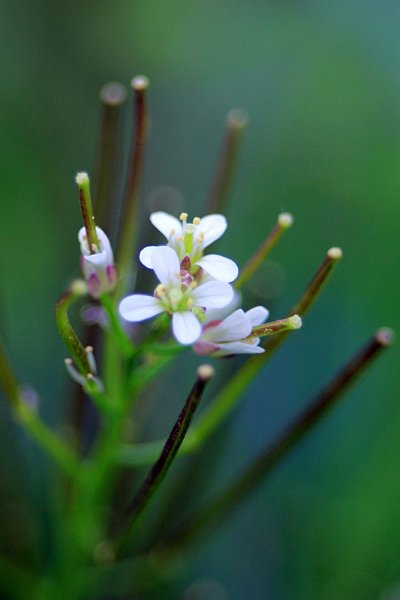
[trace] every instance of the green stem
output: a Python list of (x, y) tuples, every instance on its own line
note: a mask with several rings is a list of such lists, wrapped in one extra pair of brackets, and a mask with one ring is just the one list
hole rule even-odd
[(275, 442), (270, 445), (230, 484), (207, 506), (194, 515), (173, 537), (172, 544), (182, 546), (194, 540), (207, 527), (218, 524), (235, 510), (239, 505), (256, 487), (282, 460), (319, 422), (326, 413), (333, 408), (335, 404), (350, 385), (383, 349), (391, 344), (393, 336), (391, 330), (381, 329), (375, 335), (338, 373), (315, 397), (306, 408), (278, 438)]
[(248, 119), (247, 113), (243, 110), (239, 109), (233, 109), (228, 114), (226, 118), (224, 136), (216, 172), (211, 187), (205, 213), (209, 214), (222, 212), (225, 201), (230, 187), (243, 133), (247, 125)]
[(14, 417), (25, 429), (29, 434), (62, 469), (71, 476), (75, 475), (79, 467), (77, 458), (71, 449), (60, 440), (45, 424), (40, 418), (36, 410), (28, 406), (21, 395), (19, 385), (7, 357), (4, 345), (0, 338), (0, 384), (9, 402)]
[(287, 318), (275, 321), (268, 322), (264, 324), (258, 326), (254, 326), (249, 337), (260, 337), (273, 335), (296, 330), (302, 328), (302, 321), (300, 315), (293, 315)]
[(122, 516), (120, 528), (123, 532), (119, 536), (114, 544), (115, 555), (119, 553), (126, 547), (132, 537), (138, 519), (163, 480), (167, 473), (185, 437), (186, 433), (201, 399), (206, 384), (213, 375), (213, 369), (208, 365), (204, 365), (198, 368), (196, 381), (174, 426), (166, 441), (158, 459), (152, 467), (146, 477), (139, 490), (130, 503)]
[(95, 219), (94, 220), (90, 191), (90, 180), (86, 172), (77, 173), (76, 180), (79, 190), (80, 205), (84, 224), (86, 231), (87, 242), (90, 254), (94, 254), (101, 251), (101, 246), (97, 235)]
[(82, 344), (76, 334), (69, 320), (68, 311), (72, 304), (78, 299), (87, 293), (86, 285), (83, 280), (77, 280), (72, 283), (70, 287), (57, 301), (55, 307), (55, 314), (57, 327), (61, 336), (77, 366), (83, 375), (93, 374), (89, 364), (87, 354)]
[(96, 203), (95, 203), (97, 222), (102, 229), (112, 231), (112, 215), (111, 210), (115, 212), (117, 187), (117, 177), (120, 161), (120, 125), (122, 108), (126, 100), (127, 94), (126, 88), (121, 84), (112, 82), (103, 86), (100, 92), (102, 107), (100, 140), (96, 165)]
[(101, 303), (108, 316), (111, 331), (115, 338), (124, 356), (129, 357), (133, 355), (134, 351), (133, 344), (126, 334), (117, 315), (112, 298), (107, 294), (103, 294), (100, 298)]
[(293, 218), (291, 214), (287, 213), (283, 213), (278, 216), (277, 222), (265, 240), (258, 249), (241, 270), (239, 276), (234, 284), (235, 289), (240, 290), (247, 281), (248, 281), (270, 253), (284, 232), (285, 231), (290, 228), (293, 223)]
[(134, 255), (137, 230), (137, 220), (139, 189), (143, 166), (145, 144), (148, 122), (146, 94), (149, 84), (148, 78), (142, 76), (138, 76), (133, 79), (131, 84), (134, 91), (135, 126), (132, 138), (130, 164), (129, 163), (122, 217), (122, 227), (120, 237), (117, 262), (120, 274), (115, 294), (119, 298), (127, 292), (130, 284), (130, 274)]

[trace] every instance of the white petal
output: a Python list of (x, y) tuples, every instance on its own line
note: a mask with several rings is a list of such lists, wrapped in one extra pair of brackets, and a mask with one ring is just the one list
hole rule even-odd
[(94, 266), (95, 267), (105, 267), (110, 264), (113, 264), (108, 261), (108, 256), (106, 251), (102, 251), (94, 254), (88, 255), (83, 255), (83, 260), (88, 263)]
[(225, 306), (221, 308), (210, 309), (206, 311), (206, 315), (205, 323), (212, 321), (218, 320), (222, 320), (225, 318), (238, 308), (241, 304), (241, 295), (239, 291), (234, 290), (234, 294), (231, 301)]
[(140, 251), (139, 258), (140, 262), (146, 267), (150, 269), (153, 269), (152, 265), (151, 258), (153, 251), (156, 246), (147, 246)]
[(119, 306), (119, 311), (121, 315), (125, 320), (135, 322), (144, 320), (152, 317), (160, 313), (164, 310), (157, 299), (151, 296), (135, 294), (126, 297), (121, 302)]
[(193, 313), (189, 311), (185, 311), (183, 312), (174, 312), (172, 319), (172, 327), (175, 338), (182, 344), (186, 345), (194, 343), (199, 337), (201, 333), (201, 325)]
[(247, 311), (246, 310), (246, 315), (250, 322), (252, 326), (260, 325), (266, 321), (269, 316), (269, 311), (265, 307), (261, 306), (257, 306)]
[(250, 334), (252, 327), (250, 322), (242, 309), (238, 309), (217, 325), (206, 328), (202, 336), (208, 341), (219, 342), (228, 342), (240, 340), (245, 338)]
[(258, 354), (264, 352), (264, 348), (259, 346), (242, 342), (232, 342), (224, 344), (220, 344), (220, 348), (215, 354), (215, 356), (225, 356), (235, 354)]
[(200, 266), (210, 275), (216, 280), (230, 283), (236, 279), (239, 271), (238, 267), (234, 261), (228, 258), (214, 254), (210, 254), (202, 257), (196, 264)]
[(159, 246), (154, 248), (151, 254), (151, 260), (152, 266), (160, 282), (164, 284), (167, 287), (171, 285), (180, 285), (180, 263), (177, 254), (169, 246)]
[(182, 223), (175, 217), (164, 212), (161, 211), (150, 214), (150, 221), (168, 240), (173, 229), (176, 235), (182, 235)]
[(101, 247), (101, 251), (106, 253), (107, 257), (107, 260), (108, 264), (113, 264), (114, 260), (113, 257), (113, 253), (110, 242), (107, 236), (103, 230), (99, 227), (96, 226), (96, 231)]
[(204, 233), (204, 242), (203, 247), (205, 248), (218, 239), (222, 236), (225, 231), (227, 227), (227, 223), (225, 218), (223, 215), (215, 214), (211, 214), (213, 215), (208, 215), (202, 218), (197, 231), (199, 233)]
[(233, 289), (229, 284), (216, 281), (211, 281), (203, 284), (194, 289), (192, 293), (192, 297), (194, 301), (194, 305), (208, 309), (209, 308), (220, 308), (228, 304), (232, 300), (233, 294)]

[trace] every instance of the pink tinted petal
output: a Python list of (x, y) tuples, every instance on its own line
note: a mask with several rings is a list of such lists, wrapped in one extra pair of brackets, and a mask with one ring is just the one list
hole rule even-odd
[(151, 258), (153, 251), (156, 247), (157, 246), (147, 246), (140, 251), (139, 258), (140, 262), (146, 267), (150, 269), (153, 269), (152, 265)]
[(205, 248), (218, 239), (222, 236), (225, 231), (227, 227), (227, 223), (225, 218), (223, 215), (215, 214), (211, 214), (213, 215), (208, 215), (202, 218), (197, 231), (199, 233), (204, 233), (204, 242), (203, 247)]
[(216, 281), (211, 281), (203, 284), (194, 289), (192, 293), (192, 297), (194, 301), (194, 305), (208, 309), (209, 308), (220, 308), (227, 305), (232, 300), (233, 294), (233, 288), (227, 283)]
[(263, 348), (259, 346), (242, 342), (231, 342), (224, 344), (220, 344), (219, 349), (215, 354), (215, 356), (225, 356), (237, 354), (259, 354), (264, 352)]
[(219, 349), (220, 345), (216, 344), (200, 339), (200, 340), (196, 341), (193, 346), (192, 348), (195, 353), (201, 356), (209, 355), (216, 352)]
[(172, 230), (174, 230), (176, 235), (182, 235), (182, 223), (177, 218), (162, 211), (158, 211), (150, 215), (150, 220), (153, 225), (168, 239), (169, 239)]
[(106, 272), (107, 280), (110, 286), (114, 287), (116, 285), (117, 279), (117, 271), (114, 265), (108, 265), (106, 268)]
[(199, 322), (192, 312), (188, 311), (182, 312), (174, 312), (172, 319), (172, 327), (175, 338), (182, 344), (186, 345), (194, 343), (199, 337), (201, 333), (201, 327)]
[(151, 296), (135, 294), (126, 297), (121, 302), (119, 306), (119, 311), (122, 317), (127, 321), (136, 322), (150, 318), (164, 311), (163, 308), (157, 299)]
[(203, 334), (208, 341), (219, 342), (229, 342), (246, 338), (250, 334), (252, 327), (243, 310), (240, 308), (214, 327), (208, 327)]
[(95, 272), (92, 272), (87, 278), (87, 283), (89, 294), (94, 298), (98, 298), (101, 294), (103, 290), (102, 289), (101, 283), (99, 278)]
[(210, 275), (215, 279), (219, 281), (228, 282), (228, 283), (233, 281), (237, 278), (239, 270), (238, 267), (234, 261), (228, 258), (218, 255), (210, 254), (201, 258), (196, 264), (200, 266)]
[(169, 246), (159, 246), (154, 248), (151, 254), (151, 260), (152, 266), (160, 282), (166, 286), (175, 285), (180, 285), (180, 263), (177, 254)]
[(246, 315), (250, 322), (252, 326), (260, 325), (266, 321), (269, 316), (269, 311), (265, 307), (261, 306), (257, 306), (247, 311), (246, 310)]

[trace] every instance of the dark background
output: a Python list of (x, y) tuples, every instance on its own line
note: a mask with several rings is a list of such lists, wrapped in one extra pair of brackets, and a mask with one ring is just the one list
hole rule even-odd
[[(233, 107), (245, 107), (250, 117), (227, 210), (229, 228), (219, 248), (242, 265), (283, 210), (294, 213), (295, 225), (251, 284), (253, 296), (271, 308), (272, 318), (279, 318), (294, 303), (330, 245), (342, 246), (345, 258), (304, 326), (252, 385), (226, 433), (226, 446), (219, 460), (220, 473), (231, 473), (264, 446), (343, 362), (381, 324), (399, 328), (400, 68), (399, 5), (392, 1), (276, 2), (153, 0), (144, 1), (22, 2), (2, 2), (0, 23), (1, 129), (0, 165), (1, 179), (0, 295), (2, 328), (19, 376), (40, 391), (42, 413), (48, 422), (58, 427), (66, 408), (65, 377), (62, 360), (66, 354), (54, 326), (53, 303), (72, 277), (79, 275), (77, 233), (81, 225), (74, 181), (76, 170), (92, 170), (98, 136), (99, 88), (110, 79), (128, 83), (139, 72), (149, 76), (152, 121), (142, 198), (146, 201), (158, 186), (171, 186), (182, 192), (182, 205), (193, 217), (200, 211), (211, 180), (227, 111)], [(173, 585), (171, 598), (180, 597), (194, 581), (207, 579), (215, 582), (202, 597), (214, 600), (249, 598), (293, 600), (396, 599), (400, 593), (399, 355), (396, 347), (377, 362), (328, 419), (303, 442), (235, 516), (201, 544)], [(7, 523), (9, 511), (17, 510), (29, 522), (24, 504), (38, 520), (25, 529), (22, 537), (38, 527), (46, 537), (45, 503), (50, 500), (42, 456), (12, 425), (3, 406), (0, 425), (3, 478), (1, 522)]]

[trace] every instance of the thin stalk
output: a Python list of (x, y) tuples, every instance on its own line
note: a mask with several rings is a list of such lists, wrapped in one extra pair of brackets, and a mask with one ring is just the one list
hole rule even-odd
[[(280, 334), (267, 339), (264, 353), (251, 357), (245, 363), (222, 389), (188, 435), (181, 449), (179, 454), (187, 454), (197, 450), (216, 429), (229, 416), (236, 404), (241, 394), (247, 387), (272, 355), (285, 340), (291, 331), (285, 331)], [(303, 317), (312, 306), (342, 255), (338, 248), (333, 248), (328, 251), (324, 260), (296, 305), (289, 311), (288, 318), (295, 315)], [(121, 447), (118, 458), (123, 464), (135, 466), (146, 464), (154, 458), (160, 448), (161, 441), (146, 443)]]
[(117, 315), (113, 300), (108, 294), (103, 294), (100, 298), (101, 303), (108, 317), (111, 333), (115, 338), (123, 355), (129, 357), (133, 355), (134, 351), (133, 344), (126, 334)]
[(127, 97), (127, 90), (121, 83), (112, 82), (104, 85), (100, 91), (100, 98), (102, 105), (100, 140), (96, 166), (96, 183), (95, 187), (96, 193), (96, 214), (98, 224), (104, 229), (111, 231), (112, 227), (111, 211), (116, 212), (116, 198), (117, 174), (119, 169), (120, 125), (122, 109)]
[(81, 172), (76, 175), (76, 182), (78, 186), (81, 211), (86, 232), (87, 241), (90, 254), (95, 254), (101, 250), (100, 242), (97, 235), (95, 219), (94, 220), (90, 191), (90, 183), (88, 175), (84, 172)]
[(4, 345), (0, 337), (0, 385), (8, 401), (14, 417), (19, 424), (23, 426), (28, 433), (57, 464), (67, 473), (72, 476), (76, 474), (79, 465), (76, 457), (72, 450), (57, 437), (47, 426), (41, 419), (35, 409), (31, 407), (25, 402), (21, 393), (20, 385), (17, 380), (8, 359)]
[(182, 546), (194, 540), (207, 527), (218, 524), (232, 513), (246, 497), (252, 493), (257, 486), (282, 460), (319, 422), (326, 413), (333, 408), (342, 395), (366, 367), (370, 365), (382, 350), (391, 344), (393, 337), (392, 331), (385, 328), (377, 331), (372, 339), (351, 358), (337, 374), (315, 397), (298, 417), (285, 429), (283, 433), (256, 458), (247, 468), (212, 501), (191, 518), (172, 539), (172, 544)]
[(93, 374), (89, 363), (87, 354), (83, 345), (80, 341), (69, 320), (68, 311), (73, 303), (78, 299), (87, 294), (87, 288), (84, 280), (76, 280), (71, 285), (67, 291), (57, 300), (55, 307), (55, 314), (57, 327), (60, 334), (78, 368), (85, 377), (89, 374)]
[(225, 123), (225, 127), (221, 151), (213, 181), (210, 190), (205, 212), (206, 214), (219, 213), (223, 211), (224, 206), (231, 182), (242, 138), (242, 136), (248, 122), (248, 115), (243, 109), (233, 109), (228, 113)]
[(124, 196), (122, 219), (122, 226), (118, 251), (118, 262), (120, 273), (120, 277), (117, 285), (116, 296), (120, 297), (124, 295), (130, 286), (130, 274), (133, 261), (136, 240), (139, 190), (143, 167), (145, 144), (148, 125), (148, 116), (146, 92), (150, 81), (144, 76), (136, 76), (131, 83), (134, 93), (135, 126), (132, 138), (130, 163), (128, 169), (126, 188)]
[(329, 277), (334, 268), (342, 258), (342, 250), (337, 247), (331, 247), (328, 251), (320, 267), (307, 288), (305, 292), (299, 300), (297, 304), (291, 309), (290, 314), (297, 314), (301, 316), (304, 316), (314, 302), (319, 293), (328, 280)]
[(291, 331), (299, 329), (302, 327), (302, 320), (300, 316), (295, 314), (290, 317), (279, 320), (268, 322), (258, 326), (254, 326), (249, 337), (260, 337), (273, 335)]
[(212, 367), (208, 365), (203, 365), (198, 368), (196, 381), (175, 424), (166, 441), (159, 457), (148, 473), (140, 488), (126, 509), (122, 517), (120, 527), (122, 531), (114, 544), (115, 555), (119, 553), (126, 547), (132, 537), (138, 519), (163, 480), (169, 469), (184, 439), (189, 426), (200, 401), (206, 385), (212, 376), (214, 371)]
[(248, 281), (270, 253), (284, 232), (292, 226), (293, 222), (293, 216), (289, 213), (281, 213), (278, 217), (277, 222), (267, 237), (254, 254), (243, 267), (237, 279), (234, 284), (235, 289), (240, 290), (247, 281)]

